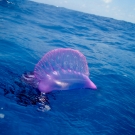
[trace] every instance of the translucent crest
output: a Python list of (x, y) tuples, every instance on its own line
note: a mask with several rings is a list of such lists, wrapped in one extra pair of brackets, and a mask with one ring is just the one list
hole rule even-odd
[(44, 76), (45, 76), (55, 71), (58, 72), (60, 72), (66, 70), (80, 73), (85, 75), (88, 76), (89, 74), (87, 62), (85, 57), (82, 53), (77, 50), (70, 49), (66, 49), (60, 48), (61, 49), (56, 49), (49, 52), (45, 54), (41, 60), (39, 61), (35, 67), (34, 74), (36, 78), (40, 80), (44, 78)]

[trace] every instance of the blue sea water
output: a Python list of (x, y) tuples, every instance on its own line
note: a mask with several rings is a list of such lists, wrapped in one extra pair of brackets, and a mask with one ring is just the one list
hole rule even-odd
[[(135, 24), (123, 21), (93, 15), (44, 4), (41, 4), (30, 1), (13, 0), (7, 3), (0, 0), (0, 135), (82, 135), (135, 135)], [(85, 55), (89, 66), (91, 80), (97, 85), (98, 89), (96, 90), (90, 90), (86, 89), (66, 91), (56, 91), (41, 97), (40, 92), (36, 89), (22, 82), (21, 79), (22, 74), (29, 71), (33, 71), (34, 67), (44, 54), (51, 50), (57, 48), (70, 48), (77, 49)], [(45, 111), (41, 103), (47, 104), (51, 108), (49, 111)]]

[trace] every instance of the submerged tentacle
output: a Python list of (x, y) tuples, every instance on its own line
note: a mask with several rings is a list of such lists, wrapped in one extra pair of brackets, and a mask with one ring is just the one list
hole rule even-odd
[(38, 107), (37, 110), (39, 111), (46, 112), (44, 111), (49, 111), (51, 108), (48, 102), (48, 100), (46, 96), (46, 94), (41, 92), (41, 95), (38, 97), (39, 101)]

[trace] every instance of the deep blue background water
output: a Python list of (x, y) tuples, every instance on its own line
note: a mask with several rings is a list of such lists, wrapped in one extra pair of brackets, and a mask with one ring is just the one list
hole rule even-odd
[[(18, 134), (23, 135), (99, 135), (135, 135), (135, 24), (103, 17), (83, 13), (65, 9), (65, 8), (56, 7), (24, 0), (12, 0), (12, 3), (5, 3), (0, 0), (0, 135), (14, 135)], [(91, 80), (97, 85), (98, 90), (81, 90), (52, 92), (52, 93), (45, 95), (49, 102), (45, 102), (51, 107), (51, 110), (46, 112), (38, 111), (40, 93), (35, 89), (25, 84), (21, 80), (21, 76), (24, 72), (33, 71), (35, 65), (45, 53), (53, 49), (62, 47), (77, 49), (85, 55), (89, 66)]]

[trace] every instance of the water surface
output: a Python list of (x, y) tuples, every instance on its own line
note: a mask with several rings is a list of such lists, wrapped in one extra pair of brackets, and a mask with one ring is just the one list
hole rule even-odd
[[(135, 132), (135, 54), (135, 24), (117, 20), (74, 11), (63, 8), (28, 1), (12, 0), (12, 3), (7, 3), (0, 1), (0, 135), (13, 135), (17, 134), (26, 135), (64, 135), (133, 135)], [(47, 100), (46, 104), (50, 106), (51, 110), (46, 112), (38, 111), (40, 101), (39, 100), (40, 95), (39, 91), (25, 84), (21, 80), (21, 75), (28, 71), (33, 71), (35, 65), (41, 58), (44, 54), (51, 50), (58, 48), (70, 48), (77, 49), (85, 55), (89, 66), (91, 80), (97, 85), (98, 89), (97, 91), (85, 89), (70, 91), (65, 91), (53, 92), (46, 95)]]

